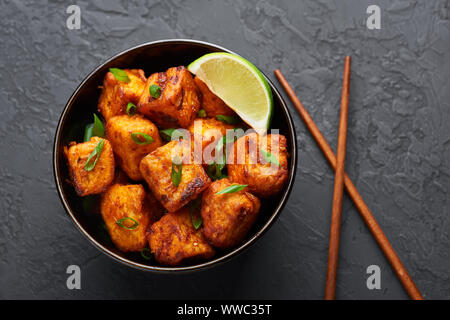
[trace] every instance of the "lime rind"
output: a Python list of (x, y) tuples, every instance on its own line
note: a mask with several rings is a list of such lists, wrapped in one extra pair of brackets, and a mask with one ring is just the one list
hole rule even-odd
[[(199, 77), (203, 81), (204, 81), (211, 91), (221, 98), (246, 122), (255, 129), (259, 129), (268, 130), (269, 128), (273, 110), (273, 98), (271, 89), (266, 78), (258, 68), (248, 60), (237, 55), (223, 52), (216, 52), (207, 54), (199, 58), (190, 64), (188, 66), (188, 70)], [(228, 101), (215, 90), (213, 85), (205, 78), (203, 74), (199, 73), (200, 67), (206, 62), (213, 61), (215, 57), (222, 58), (226, 57), (244, 66), (246, 70), (249, 70), (262, 85), (268, 109), (263, 119), (258, 119), (257, 122), (253, 118), (249, 117), (237, 107), (226, 102)]]

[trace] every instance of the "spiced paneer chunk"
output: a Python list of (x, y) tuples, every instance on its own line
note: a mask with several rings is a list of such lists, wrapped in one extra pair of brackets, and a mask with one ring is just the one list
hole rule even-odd
[(119, 80), (110, 72), (107, 73), (103, 82), (102, 92), (98, 104), (98, 109), (107, 122), (113, 116), (124, 114), (126, 113), (126, 108), (129, 102), (137, 104), (144, 90), (146, 82), (146, 78), (143, 70), (139, 69), (124, 69), (129, 81)]
[(217, 143), (212, 144), (216, 139), (220, 139), (220, 137), (226, 137), (227, 130), (231, 130), (235, 128), (235, 126), (220, 121), (213, 118), (196, 118), (193, 123), (186, 129), (190, 132), (194, 145), (198, 143), (202, 145), (202, 151), (208, 146), (210, 146), (209, 150), (210, 148), (212, 151)]
[(248, 185), (248, 191), (259, 197), (268, 198), (278, 194), (282, 189), (288, 178), (288, 156), (286, 139), (283, 135), (275, 134), (270, 134), (262, 136), (255, 133), (251, 133), (238, 139), (234, 144), (232, 151), (228, 156), (232, 160), (227, 164), (227, 168), (230, 181)]
[(184, 208), (176, 212), (166, 214), (157, 222), (152, 225), (148, 234), (148, 238), (150, 249), (156, 260), (163, 265), (172, 266), (176, 266), (184, 263), (193, 262), (209, 259), (214, 255), (215, 251), (203, 236), (201, 229), (196, 230), (192, 223), (189, 208)]
[(205, 191), (202, 198), (201, 214), (203, 221), (203, 233), (207, 239), (213, 246), (224, 249), (233, 247), (240, 243), (245, 237), (257, 218), (260, 207), (260, 200), (245, 189), (236, 192), (219, 194), (218, 193), (233, 185), (227, 178), (223, 179), (214, 181)]
[(199, 91), (189, 71), (184, 66), (170, 68), (165, 72), (154, 73), (148, 79), (143, 93), (139, 100), (138, 111), (146, 116), (154, 122), (160, 127), (164, 128), (181, 127), (186, 128), (191, 124), (200, 108)]
[(141, 180), (142, 176), (139, 169), (139, 165), (142, 158), (162, 145), (158, 130), (152, 122), (141, 115), (135, 115), (131, 117), (127, 115), (114, 116), (107, 122), (106, 129), (107, 139), (111, 142), (118, 164), (127, 175), (133, 180)]
[[(190, 144), (182, 140), (174, 140), (159, 148), (150, 154), (143, 158), (140, 164), (140, 172), (155, 196), (168, 211), (172, 212), (176, 211), (192, 200), (196, 198), (208, 187), (211, 181), (201, 164), (194, 164), (192, 150)], [(173, 174), (174, 170), (177, 173), (181, 172), (181, 179), (176, 187)], [(180, 159), (182, 163), (179, 165)], [(175, 173), (175, 180), (177, 175)]]
[(146, 193), (142, 185), (128, 185), (114, 184), (102, 195), (101, 204), (101, 214), (111, 238), (116, 247), (125, 252), (132, 251), (139, 251), (147, 246), (146, 233), (152, 222), (151, 208), (148, 203)]
[[(114, 178), (115, 165), (113, 151), (109, 141), (98, 137), (92, 137), (90, 141), (79, 143), (71, 142), (69, 148), (65, 147), (64, 150), (67, 160), (71, 179), (76, 191), (79, 196), (84, 196), (101, 193), (113, 182)], [(97, 153), (90, 157), (96, 148)], [(89, 164), (86, 163), (89, 158)]]

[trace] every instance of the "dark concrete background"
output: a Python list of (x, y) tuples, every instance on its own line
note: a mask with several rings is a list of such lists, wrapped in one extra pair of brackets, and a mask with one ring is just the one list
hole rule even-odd
[[(336, 146), (343, 57), (348, 54), (353, 56), (347, 162), (347, 170), (425, 298), (450, 298), (450, 211), (449, 200), (450, 178), (450, 2), (445, 0), (378, 0), (186, 1), (181, 0), (151, 1), (0, 1), (0, 162), (0, 298), (239, 298), (320, 299), (323, 295), (334, 175), (291, 104), (300, 146), (297, 180), (288, 204), (277, 223), (255, 246), (235, 260), (212, 270), (180, 276), (150, 274), (125, 267), (100, 253), (77, 230), (65, 212), (55, 190), (52, 168), (52, 145), (57, 122), (66, 102), (81, 80), (97, 65), (120, 51), (145, 42), (167, 38), (190, 38), (209, 41), (224, 46), (250, 59), (274, 80), (272, 70), (281, 68), (331, 145)], [(341, 299), (407, 299), (404, 291), (352, 203), (346, 197), (344, 204), (337, 296)], [(71, 264), (80, 265), (82, 274), (82, 290), (66, 289), (66, 267)], [(365, 269), (372, 264), (380, 265), (382, 274), (381, 290), (367, 290)], [(382, 11), (381, 30), (368, 30), (365, 25), (368, 4), (378, 4)], [(66, 9), (69, 4), (79, 4), (82, 17), (81, 30), (66, 29)]]

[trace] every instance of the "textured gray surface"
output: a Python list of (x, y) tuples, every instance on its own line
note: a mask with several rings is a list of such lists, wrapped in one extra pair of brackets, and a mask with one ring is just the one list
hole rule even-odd
[[(141, 43), (164, 38), (192, 38), (216, 43), (248, 57), (273, 79), (272, 70), (280, 67), (334, 149), (337, 138), (339, 100), (344, 56), (349, 53), (353, 57), (347, 162), (347, 170), (424, 296), (437, 299), (450, 298), (450, 211), (449, 200), (450, 178), (450, 2), (445, 0), (347, 1), (304, 0), (260, 1), (193, 1), (171, 0), (161, 2), (127, 1), (72, 1), (81, 7), (82, 19), (81, 31), (66, 29), (66, 1), (0, 1), (0, 106), (0, 298), (321, 298), (324, 290), (333, 179), (333, 173), (291, 105), (300, 144), (297, 180), (289, 202), (276, 224), (254, 247), (236, 259), (215, 269), (181, 276), (148, 274), (120, 265), (97, 251), (77, 230), (66, 214), (56, 193), (51, 165), (53, 137), (59, 116), (67, 100), (78, 84), (94, 67), (120, 51)], [(344, 205), (337, 297), (343, 299), (408, 298), (351, 202), (346, 197)], [(365, 27), (366, 9), (369, 4), (379, 4), (382, 11), (382, 30), (369, 30)], [(66, 269), (69, 264), (78, 264), (82, 271), (82, 289), (70, 291), (65, 287)], [(382, 289), (370, 291), (366, 287), (365, 269), (372, 264), (380, 265), (382, 272)]]

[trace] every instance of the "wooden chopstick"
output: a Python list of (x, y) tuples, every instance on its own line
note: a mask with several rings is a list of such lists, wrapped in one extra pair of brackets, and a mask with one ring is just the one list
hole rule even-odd
[[(344, 184), (350, 197), (353, 201), (361, 216), (394, 270), (403, 286), (411, 298), (417, 300), (423, 300), (422, 296), (405, 268), (369, 209), (347, 174), (344, 174)], [(274, 72), (280, 83), (283, 87), (307, 127), (327, 159), (333, 169), (336, 170), (336, 158), (331, 148), (306, 110), (281, 72), (278, 68)]]
[(347, 128), (349, 93), (350, 73), (351, 59), (348, 55), (345, 60), (343, 83), (341, 99), (341, 106), (339, 127), (337, 151), (337, 156), (333, 197), (331, 221), (329, 245), (328, 263), (325, 292), (325, 300), (335, 300), (335, 295), (338, 260), (342, 206), (344, 185), (345, 165), (346, 148)]

